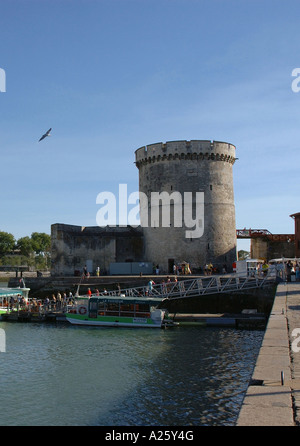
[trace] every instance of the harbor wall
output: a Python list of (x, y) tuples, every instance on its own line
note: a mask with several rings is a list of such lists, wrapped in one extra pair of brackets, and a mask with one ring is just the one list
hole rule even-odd
[(247, 389), (236, 424), (238, 426), (300, 426), (300, 394), (299, 390), (300, 374), (300, 353), (298, 336), (300, 324), (300, 283), (291, 283), (283, 282), (278, 285), (273, 305), (262, 343), (249, 385)]
[(226, 313), (230, 314), (239, 313), (246, 309), (253, 309), (268, 316), (272, 308), (276, 288), (273, 286), (265, 286), (267, 287), (226, 293), (219, 293), (179, 299), (166, 301), (161, 305), (173, 314), (180, 313), (211, 314)]

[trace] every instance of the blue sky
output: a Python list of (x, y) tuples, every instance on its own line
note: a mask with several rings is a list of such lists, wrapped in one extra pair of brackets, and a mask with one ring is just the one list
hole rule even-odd
[[(127, 183), (129, 192), (138, 190), (138, 171), (134, 164), (134, 151), (143, 145), (174, 140), (209, 139), (229, 142), (235, 145), (238, 160), (233, 168), (237, 228), (249, 227), (267, 229), (274, 233), (294, 233), (294, 222), (288, 215), (300, 211), (299, 153), (300, 139), (299, 117), (300, 94), (292, 91), (292, 70), (300, 65), (300, 1), (251, 0), (0, 0), (0, 67), (6, 72), (6, 92), (0, 93), (0, 230), (13, 233), (16, 239), (36, 231), (50, 233), (51, 223), (63, 223), (87, 226), (96, 226), (97, 194), (104, 191), (117, 192), (119, 183)], [(38, 139), (51, 126), (53, 135), (38, 144)]]

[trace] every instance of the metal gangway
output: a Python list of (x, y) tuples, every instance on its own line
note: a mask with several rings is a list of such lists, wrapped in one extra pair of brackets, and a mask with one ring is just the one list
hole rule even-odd
[[(207, 276), (196, 278), (180, 280), (172, 280), (168, 282), (163, 282), (159, 284), (148, 284), (144, 286), (128, 288), (105, 292), (105, 296), (117, 296), (137, 298), (152, 297), (164, 299), (179, 299), (206, 295), (220, 293), (227, 293), (234, 292), (256, 288), (261, 288), (275, 283), (276, 277), (268, 275), (261, 277), (257, 277), (248, 276), (244, 277), (233, 275), (225, 276)], [(103, 293), (100, 293), (101, 297), (103, 297)]]

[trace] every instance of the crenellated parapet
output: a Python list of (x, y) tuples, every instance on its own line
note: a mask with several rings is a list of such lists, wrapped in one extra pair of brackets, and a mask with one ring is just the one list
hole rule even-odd
[(144, 164), (160, 162), (179, 159), (180, 160), (205, 160), (222, 161), (227, 162), (233, 165), (236, 159), (235, 154), (235, 146), (231, 144), (224, 142), (205, 140), (194, 140), (188, 141), (183, 140), (179, 141), (170, 141), (162, 144), (162, 142), (145, 146), (140, 148), (135, 151), (136, 160), (135, 162), (137, 167)]

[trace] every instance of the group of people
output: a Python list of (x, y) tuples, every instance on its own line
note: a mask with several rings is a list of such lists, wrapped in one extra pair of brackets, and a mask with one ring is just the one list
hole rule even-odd
[[(162, 280), (160, 284), (158, 284), (162, 286), (162, 291), (169, 291), (170, 287), (175, 284), (177, 284), (177, 278), (178, 277), (174, 276), (173, 282), (170, 276), (168, 276), (167, 275), (166, 280)], [(151, 279), (148, 282), (146, 290), (146, 295), (151, 295), (153, 290), (153, 286), (157, 284)]]
[(269, 266), (266, 261), (262, 262), (258, 262), (256, 266), (256, 272), (258, 277), (266, 276), (268, 272)]
[[(87, 293), (86, 293), (89, 298), (93, 295), (95, 296), (99, 296), (100, 295), (100, 291), (97, 289), (96, 289), (92, 292), (93, 291), (89, 288), (88, 287)], [(107, 291), (105, 287), (103, 291), (101, 294), (107, 294)]]
[(43, 307), (46, 311), (53, 310), (61, 310), (74, 303), (74, 299), (71, 291), (67, 297), (67, 293), (62, 294), (58, 292), (56, 296), (53, 293), (52, 295), (51, 301), (48, 296), (43, 300), (35, 298), (30, 299), (27, 303), (23, 295), (19, 295), (15, 297), (11, 296), (9, 300), (9, 307), (11, 310), (16, 309), (29, 309), (32, 311), (38, 311)]
[[(289, 260), (288, 261), (276, 263), (272, 263), (272, 261), (269, 265), (266, 261), (258, 263), (256, 267), (256, 272), (258, 276), (262, 277), (267, 275), (268, 271), (272, 272), (285, 281), (290, 282), (293, 280), (300, 283), (300, 266), (297, 260), (293, 261)], [(294, 277), (294, 279), (291, 278)]]
[(300, 267), (298, 262), (297, 261), (293, 263), (292, 261), (289, 261), (285, 263), (285, 273), (287, 282), (291, 282), (292, 280), (292, 275), (295, 275), (295, 280), (296, 282), (300, 282)]
[[(90, 272), (88, 270), (86, 264), (83, 269), (83, 273), (82, 273), (84, 278), (89, 278), (90, 276)], [(96, 271), (95, 273), (97, 274), (95, 275), (99, 277), (100, 275), (100, 268), (101, 267), (97, 266)]]
[(62, 295), (59, 291), (56, 296), (53, 293), (51, 298), (50, 300), (48, 296), (44, 299), (44, 306), (45, 310), (62, 310), (62, 309), (67, 307), (67, 305), (72, 305), (74, 302), (74, 298), (72, 293), (71, 290), (67, 296), (67, 292), (62, 293)]
[(211, 262), (207, 264), (205, 264), (204, 269), (204, 275), (212, 275), (214, 271), (214, 268), (212, 263)]
[(26, 305), (26, 301), (23, 295), (19, 294), (15, 297), (16, 296), (11, 296), (9, 299), (9, 303), (6, 299), (5, 297), (3, 300), (3, 306), (8, 307), (12, 310), (15, 306), (16, 304), (20, 307), (25, 307)]
[[(187, 263), (183, 263), (179, 265), (177, 265), (174, 263), (172, 268), (173, 270), (173, 274), (176, 275), (185, 275), (192, 274), (190, 267), (191, 266)], [(156, 265), (154, 269), (156, 275), (163, 274), (165, 273), (161, 271), (159, 265)]]

